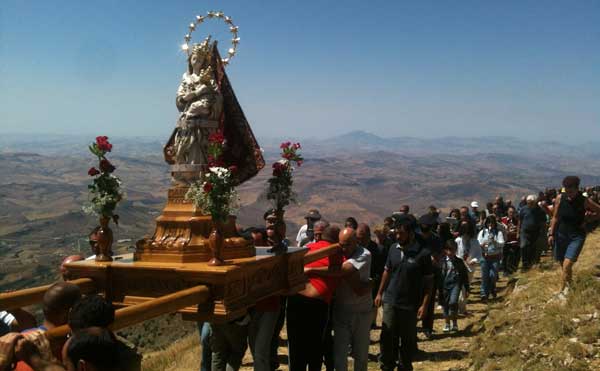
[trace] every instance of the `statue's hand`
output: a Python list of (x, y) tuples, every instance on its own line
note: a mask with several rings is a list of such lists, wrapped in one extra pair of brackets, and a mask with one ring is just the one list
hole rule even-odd
[(189, 101), (193, 100), (196, 96), (196, 93), (194, 92), (190, 92), (183, 96), (183, 98), (185, 101)]

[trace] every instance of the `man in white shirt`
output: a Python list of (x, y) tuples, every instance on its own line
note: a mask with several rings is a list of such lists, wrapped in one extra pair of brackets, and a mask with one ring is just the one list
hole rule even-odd
[(311, 209), (307, 215), (305, 216), (306, 222), (300, 229), (298, 233), (296, 238), (297, 246), (301, 247), (312, 241), (314, 239), (312, 226), (313, 227), (315, 222), (319, 221), (321, 219), (321, 215), (317, 209)]

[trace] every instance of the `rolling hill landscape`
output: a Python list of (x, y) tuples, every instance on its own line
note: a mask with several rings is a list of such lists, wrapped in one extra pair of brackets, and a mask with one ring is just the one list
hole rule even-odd
[[(402, 204), (409, 204), (417, 215), (432, 204), (445, 210), (477, 200), (484, 202), (499, 194), (515, 201), (523, 195), (556, 185), (568, 173), (579, 174), (585, 184), (600, 184), (600, 162), (595, 161), (600, 147), (592, 144), (577, 146), (528, 142), (506, 137), (425, 139), (405, 138), (383, 138), (364, 132), (352, 132), (338, 137), (302, 140), (305, 163), (296, 170), (295, 183), (298, 203), (289, 207), (286, 213), (289, 237), (293, 238), (307, 210), (316, 206), (327, 220), (340, 223), (349, 215), (372, 225), (379, 223)], [(51, 136), (31, 139), (15, 135), (4, 135), (0, 142), (0, 211), (0, 291), (13, 290), (51, 282), (57, 279), (59, 262), (66, 256), (73, 254), (90, 254), (86, 236), (97, 223), (94, 217), (83, 214), (81, 207), (87, 197), (88, 169), (95, 159), (86, 151), (89, 138), (78, 136)], [(154, 221), (164, 205), (167, 189), (170, 183), (168, 169), (161, 156), (162, 140), (150, 138), (111, 138), (114, 144), (111, 157), (124, 184), (127, 199), (119, 207), (120, 225), (114, 228), (117, 253), (131, 251), (136, 240), (153, 232)], [(264, 194), (270, 173), (269, 164), (260, 174), (239, 188), (242, 205), (237, 221), (244, 226), (262, 225), (262, 213), (269, 207)], [(182, 325), (176, 316), (168, 316), (160, 320), (150, 321), (121, 333), (145, 350), (158, 349), (173, 340), (170, 327), (194, 331), (193, 324)], [(259, 138), (268, 164), (277, 159), (279, 140)], [(155, 337), (142, 336), (152, 330)]]
[[(567, 173), (579, 174), (585, 184), (600, 184), (600, 163), (592, 160), (600, 148), (591, 144), (578, 147), (548, 143), (531, 143), (512, 138), (449, 138), (441, 139), (383, 138), (364, 132), (352, 132), (335, 138), (303, 140), (304, 165), (296, 170), (295, 185), (298, 203), (289, 207), (286, 214), (289, 234), (293, 238), (308, 208), (317, 207), (329, 221), (341, 222), (349, 215), (372, 225), (378, 223), (402, 204), (410, 204), (417, 215), (431, 204), (443, 209), (460, 206), (473, 200), (486, 201), (499, 194), (514, 200), (525, 194), (556, 184)], [(53, 280), (56, 275), (55, 269), (62, 257), (75, 253), (88, 254), (87, 235), (98, 221), (82, 213), (81, 206), (86, 200), (87, 170), (93, 163), (93, 158), (87, 151), (88, 138), (77, 136), (54, 136), (35, 138), (6, 135), (0, 139), (0, 170), (4, 175), (0, 181), (0, 256), (4, 263), (0, 269), (0, 290), (15, 289)], [(119, 206), (120, 224), (115, 230), (118, 252), (127, 251), (137, 239), (153, 231), (153, 220), (163, 208), (169, 183), (168, 169), (161, 156), (161, 140), (149, 138), (113, 138), (115, 146), (111, 157), (126, 189), (126, 201)], [(238, 219), (242, 226), (261, 225), (263, 212), (269, 207), (264, 195), (270, 171), (267, 166), (258, 176), (239, 187), (242, 206)], [(268, 165), (275, 161), (278, 151), (278, 141), (271, 139), (261, 140)]]

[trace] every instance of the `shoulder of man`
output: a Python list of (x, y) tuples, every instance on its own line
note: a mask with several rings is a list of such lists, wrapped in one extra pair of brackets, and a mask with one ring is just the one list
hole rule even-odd
[(359, 262), (363, 262), (371, 259), (371, 254), (369, 250), (359, 245), (356, 249), (355, 251), (350, 258), (345, 261), (348, 261), (353, 260)]

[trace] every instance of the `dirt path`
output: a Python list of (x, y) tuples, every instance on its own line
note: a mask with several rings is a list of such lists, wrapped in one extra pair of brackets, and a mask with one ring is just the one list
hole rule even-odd
[[(442, 331), (444, 324), (440, 308), (436, 308), (436, 319), (434, 323), (434, 337), (428, 341), (423, 334), (419, 332), (419, 347), (421, 351), (413, 364), (416, 371), (452, 370), (454, 371), (466, 369), (469, 365), (468, 351), (488, 312), (488, 305), (481, 302), (479, 298), (480, 281), (478, 271), (472, 284), (467, 310), (468, 314), (459, 318), (459, 333), (446, 334)], [(152, 362), (152, 367), (143, 368), (150, 370), (157, 369), (171, 371), (180, 370), (198, 370), (200, 362), (200, 348), (196, 335), (181, 340), (160, 354), (158, 358), (162, 358), (162, 362)], [(380, 327), (371, 332), (370, 360), (369, 365), (369, 370), (378, 370), (377, 357), (379, 353), (379, 345)], [(503, 301), (506, 291), (508, 279), (502, 277), (498, 283), (498, 298), (489, 303)], [(287, 370), (287, 349), (283, 340), (278, 351), (281, 363), (280, 370)], [(248, 371), (253, 369), (252, 360), (249, 350), (244, 358), (241, 370)], [(378, 326), (381, 322), (381, 309), (378, 314)], [(286, 340), (285, 326), (281, 337)], [(352, 361), (349, 359), (349, 366), (352, 370)]]
[[(419, 347), (421, 351), (414, 363), (415, 370), (433, 371), (442, 370), (458, 370), (465, 369), (469, 366), (468, 350), (488, 311), (488, 305), (481, 302), (479, 298), (480, 280), (479, 272), (476, 271), (467, 308), (468, 314), (459, 318), (459, 333), (443, 334), (444, 321), (442, 315), (441, 308), (436, 308), (433, 339), (429, 340), (423, 334), (419, 332)], [(381, 318), (381, 310), (379, 310), (377, 321), (378, 327), (371, 332), (371, 344), (369, 352), (369, 370), (379, 370), (379, 365), (376, 358), (380, 352), (379, 347), (379, 342)], [(498, 297), (489, 303), (502, 301), (506, 290), (508, 280), (502, 277), (498, 283)], [(282, 343), (278, 351), (281, 363), (280, 370), (287, 370), (287, 349)], [(250, 354), (246, 354), (242, 370), (248, 371), (252, 369), (252, 359)], [(349, 365), (352, 369), (352, 362), (349, 358)], [(281, 337), (287, 336), (284, 331)]]

